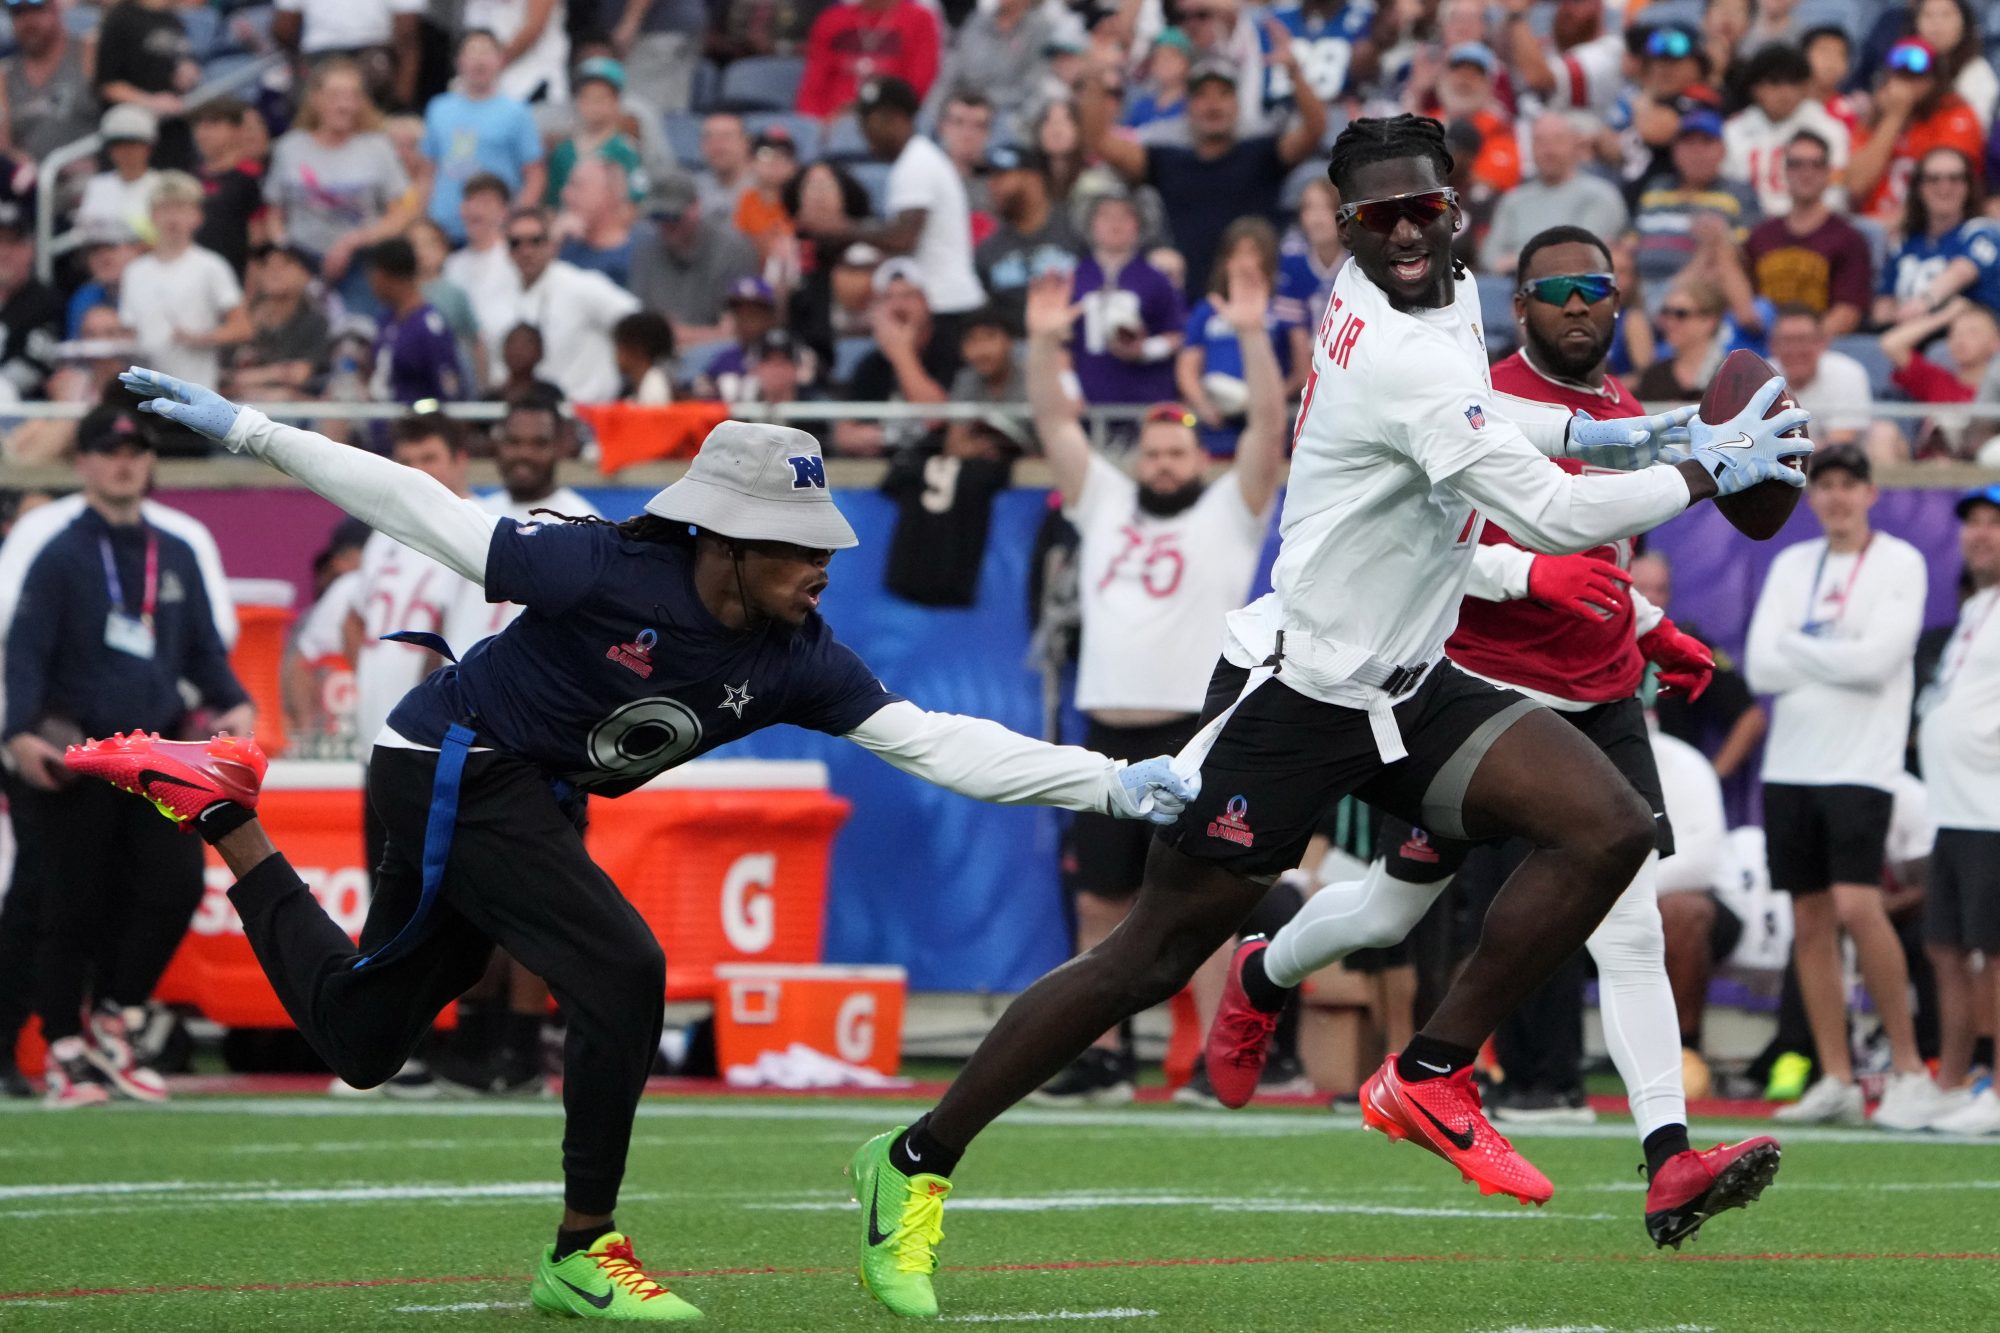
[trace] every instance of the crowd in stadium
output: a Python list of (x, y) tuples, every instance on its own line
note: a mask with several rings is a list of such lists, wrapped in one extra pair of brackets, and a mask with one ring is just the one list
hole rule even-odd
[[(2000, 82), (1984, 51), (2000, 19), (1964, 0), (1346, 2), (923, 0), (284, 0), (275, 7), (124, 0), (113, 8), (13, 0), (0, 72), (0, 399), (91, 404), (88, 416), (21, 420), (3, 438), (9, 463), (76, 462), (85, 499), (56, 501), (0, 554), (17, 866), (73, 881), (105, 879), (103, 867), (42, 860), (81, 794), (59, 788), (61, 744), (136, 726), (172, 731), (186, 718), (185, 680), (221, 729), (248, 730), (245, 697), (223, 657), (235, 620), (209, 536), (148, 501), (166, 546), (79, 535), (83, 506), (138, 514), (154, 455), (208, 454), (201, 434), (135, 415), (117, 373), (142, 364), (246, 402), (382, 402), (422, 408), (390, 429), (346, 428), (347, 442), (423, 469), (463, 496), (468, 456), (494, 456), (506, 487), (493, 512), (590, 511), (554, 481), (558, 460), (594, 448), (569, 404), (986, 403), (979, 419), (841, 418), (820, 433), (827, 456), (887, 458), (908, 489), (937, 454), (963, 462), (961, 494), (922, 522), (966, 525), (1014, 456), (1045, 453), (1084, 548), (1133, 484), (1060, 428), (1078, 406), (1189, 428), (1205, 455), (1137, 448), (1139, 504), (1197, 525), (1209, 621), (1244, 601), (1281, 477), (1289, 411), (1307, 384), (1314, 333), (1345, 255), (1324, 149), (1352, 118), (1410, 111), (1442, 122), (1466, 219), (1453, 250), (1480, 292), (1496, 361), (1523, 343), (1514, 303), (1531, 242), (1562, 225), (1598, 236), (1622, 311), (1600, 364), (1649, 404), (1696, 400), (1732, 349), (1766, 353), (1814, 420), (1813, 504), (1831, 543), (1772, 569), (1739, 674), (1722, 664), (1705, 700), (1661, 699), (1660, 724), (1710, 761), (1693, 785), (1748, 784), (1762, 744), (1763, 812), (1800, 806), (1772, 832), (1771, 875), (1803, 905), (1779, 1037), (1741, 1090), (1799, 1098), (1803, 1119), (1859, 1120), (1862, 1075), (1887, 1078), (1898, 1126), (2000, 1132), (2000, 1099), (1973, 1079), (1992, 1026), (1992, 973), (1972, 960), (2000, 941), (2000, 906), (1971, 904), (1949, 922), (1895, 896), (1931, 846), (1921, 812), (1897, 816), (1899, 857), (1834, 845), (1842, 828), (1889, 830), (1919, 663), (1971, 734), (1992, 728), (2000, 661), (1983, 629), (2000, 573), (2000, 491), (1961, 502), (1967, 619), (1920, 646), (1924, 556), (1867, 526), (1876, 469), (1936, 459), (2000, 464), (1990, 422), (1878, 417), (1878, 401), (1963, 404), (2000, 399), (2000, 225), (1988, 216)], [(77, 1097), (161, 1096), (144, 1004), (200, 891), (197, 857), (138, 804), (92, 788), (106, 822), (132, 817), (131, 854), (164, 880), (110, 952), (82, 943), (107, 901), (12, 894), (0, 927), (0, 999), (0, 1039), (38, 1009), (47, 1038), (90, 1046)], [(359, 652), (360, 707), (345, 734), (365, 744), (432, 659), (352, 642), (347, 612), (414, 574), (413, 555), (350, 528), (326, 545), (291, 660)], [(1131, 698), (1129, 674), (1091, 663), (1089, 590), (1077, 706), (1093, 718), (1093, 748), (1132, 758), (1175, 750), (1190, 732), (1213, 652)], [(1572, 1115), (1581, 1105), (1582, 966), (1516, 1035), (1514, 1113)], [(1668, 944), (1691, 1087), (1699, 1095), (1702, 995), (1732, 928), (1711, 867), (1669, 893)], [(149, 673), (76, 667), (101, 647), (25, 638), (13, 610), (65, 577), (96, 579), (99, 557), (114, 590), (109, 659), (145, 657)], [(1943, 725), (1931, 742), (1951, 772), (1936, 817), (1956, 835), (1953, 892), (2000, 897), (2000, 883), (1971, 869), (2000, 833), (1990, 754), (1954, 755)], [(471, 1086), (539, 1086), (545, 988), (496, 970)], [(1080, 858), (1078, 948), (1117, 926), (1145, 838)], [(1857, 1070), (1847, 1045), (1837, 940), (1851, 936), (1882, 1028), (1881, 1069)], [(1045, 1093), (1054, 1100), (1130, 1095), (1130, 1042), (1114, 1031)], [(968, 600), (981, 545), (904, 565), (913, 600)], [(1407, 1034), (1419, 987), (1408, 959), (1376, 959), (1384, 1031)], [(470, 585), (434, 599), (461, 644), (504, 625)], [(1198, 498), (1207, 459), (1231, 456), (1243, 503)], [(1868, 640), (1866, 679), (1815, 652), (1819, 634)], [(507, 404), (495, 430), (466, 429), (435, 408), (480, 399)], [(1671, 596), (1666, 562), (1643, 556), (1632, 572), (1655, 610)], [(1850, 809), (1779, 791), (1833, 785), (1872, 793)], [(1139, 661), (1146, 621), (1126, 616), (1116, 638)], [(154, 626), (154, 583), (179, 590)], [(101, 151), (59, 160), (92, 133)], [(1319, 888), (1316, 859), (1292, 890)]]

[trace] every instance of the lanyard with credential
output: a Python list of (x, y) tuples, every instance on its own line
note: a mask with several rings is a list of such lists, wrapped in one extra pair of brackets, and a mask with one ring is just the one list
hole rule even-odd
[[(145, 561), (145, 574), (140, 611), (140, 621), (148, 627), (152, 626), (157, 602), (158, 580), (158, 536), (148, 531)], [(127, 606), (121, 580), (118, 574), (111, 545), (107, 538), (100, 536), (99, 543), (113, 613), (127, 613)]]
[(1831, 620), (1823, 624), (1814, 619), (1814, 612), (1820, 600), (1820, 587), (1831, 546), (1823, 547), (1809, 592), (1805, 621), (1801, 628), (1806, 634), (1816, 634), (1824, 627), (1838, 626), (1843, 618), (1850, 597), (1875, 535), (1872, 531), (1860, 550), (1837, 599), (1838, 605)]

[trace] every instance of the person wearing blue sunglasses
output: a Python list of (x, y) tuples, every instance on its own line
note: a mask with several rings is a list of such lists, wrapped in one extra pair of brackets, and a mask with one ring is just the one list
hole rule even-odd
[(1973, 163), (1982, 162), (1986, 135), (1977, 112), (1955, 93), (1936, 52), (1923, 40), (1911, 38), (1895, 43), (1888, 51), (1874, 101), (1874, 119), (1866, 141), (1856, 148), (1848, 165), (1847, 182), (1850, 199), (1864, 201), (1861, 211), (1893, 225), (1909, 191), (1916, 163), (1936, 148), (1957, 148)]

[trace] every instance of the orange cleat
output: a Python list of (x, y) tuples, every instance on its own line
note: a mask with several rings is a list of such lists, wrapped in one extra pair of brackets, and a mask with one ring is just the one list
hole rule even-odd
[(1754, 1203), (1774, 1180), (1780, 1164), (1781, 1148), (1770, 1136), (1758, 1136), (1734, 1145), (1719, 1145), (1707, 1151), (1682, 1151), (1664, 1163), (1649, 1185), (1645, 1206), (1645, 1223), (1649, 1234), (1658, 1246), (1679, 1248), (1714, 1214)]
[(1270, 1042), (1280, 1015), (1268, 1013), (1251, 1004), (1241, 980), (1244, 961), (1268, 947), (1268, 940), (1260, 935), (1245, 939), (1231, 959), (1225, 991), (1206, 1039), (1203, 1062), (1216, 1098), (1227, 1108), (1240, 1108), (1253, 1098), (1267, 1060)]
[(1470, 1067), (1451, 1076), (1406, 1083), (1397, 1071), (1397, 1056), (1392, 1054), (1361, 1088), (1360, 1098), (1364, 1127), (1384, 1132), (1393, 1140), (1409, 1140), (1456, 1165), (1465, 1180), (1476, 1184), (1483, 1195), (1506, 1193), (1526, 1203), (1543, 1204), (1553, 1196), (1553, 1184), (1529, 1162), (1485, 1119)]
[(163, 741), (157, 734), (136, 732), (70, 746), (64, 756), (66, 766), (79, 774), (97, 777), (149, 800), (168, 818), (184, 825), (218, 802), (230, 802), (255, 809), (267, 767), (266, 757), (254, 739), (221, 734), (207, 741)]

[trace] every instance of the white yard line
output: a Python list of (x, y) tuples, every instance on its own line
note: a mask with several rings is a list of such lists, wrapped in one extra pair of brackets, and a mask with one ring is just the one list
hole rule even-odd
[(1116, 1320), (1138, 1319), (1157, 1317), (1160, 1311), (1127, 1307), (1114, 1307), (1100, 1310), (979, 1314), (944, 1316), (939, 1322), (975, 1323), (979, 1324), (1029, 1322)]
[(530, 1302), (481, 1302), (473, 1301), (431, 1305), (410, 1305), (394, 1307), (394, 1312), (401, 1314), (436, 1314), (459, 1313), (499, 1310), (524, 1309), (529, 1307)]

